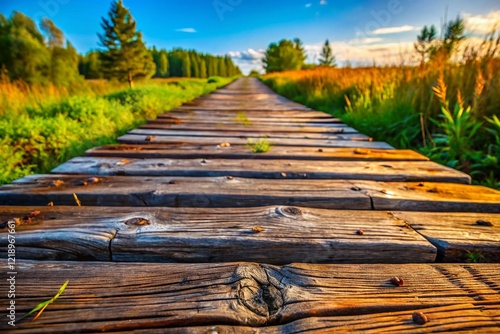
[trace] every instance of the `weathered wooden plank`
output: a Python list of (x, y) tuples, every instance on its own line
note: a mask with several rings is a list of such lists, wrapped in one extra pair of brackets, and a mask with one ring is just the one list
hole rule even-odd
[(105, 157), (77, 157), (55, 168), (51, 173), (62, 174), (72, 174), (142, 176), (226, 176), (274, 179), (297, 178), (390, 181), (452, 182), (466, 184), (470, 184), (471, 180), (469, 175), (430, 161), (419, 161), (407, 162), (403, 161), (383, 162), (361, 161), (311, 161), (286, 159), (282, 160), (269, 160), (201, 159), (128, 159)]
[(500, 213), (500, 191), (480, 186), (444, 183), (415, 183), (383, 182), (355, 180), (271, 179), (257, 179), (228, 177), (172, 177), (112, 176), (93, 178), (88, 176), (54, 175), (31, 175), (4, 186), (0, 187), (0, 205), (45, 205), (51, 201), (58, 205), (75, 205), (73, 194), (76, 193), (83, 205), (124, 206), (217, 207), (245, 207), (275, 205), (292, 205), (318, 208), (364, 210), (372, 208), (379, 210), (431, 211), (460, 212), (485, 212)]
[(183, 108), (187, 110), (211, 110), (215, 109), (220, 110), (235, 110), (235, 109), (252, 111), (253, 110), (288, 111), (286, 110), (299, 111), (308, 111), (312, 109), (295, 103), (279, 103), (269, 104), (265, 102), (232, 101), (220, 101), (214, 102), (205, 101), (201, 102), (193, 101), (191, 102), (187, 102), (183, 104)]
[[(447, 332), (460, 333), (491, 333), (499, 330), (498, 316), (500, 315), (500, 305), (486, 305), (461, 304), (449, 306), (428, 308), (422, 311), (432, 321), (424, 326), (416, 324), (412, 321), (413, 310), (362, 315), (315, 317), (300, 319), (284, 325), (261, 327), (257, 328), (253, 327), (221, 325), (169, 328), (169, 333), (211, 333), (216, 332), (221, 334), (226, 333), (258, 334), (279, 333), (291, 334), (296, 333), (323, 333), (327, 332), (384, 333), (392, 332), (405, 333)], [(134, 333), (150, 333), (151, 329), (144, 330), (134, 330)]]
[(252, 118), (254, 117), (259, 118), (268, 117), (272, 119), (299, 119), (306, 120), (325, 119), (341, 123), (341, 120), (323, 112), (310, 110), (308, 111), (297, 111), (289, 110), (277, 111), (262, 109), (264, 110), (243, 110), (239, 109), (229, 110), (202, 110), (184, 109), (182, 105), (158, 116), (159, 118), (178, 117), (190, 117), (201, 118), (210, 117), (233, 118)]
[[(363, 192), (370, 196), (372, 200), (373, 206), (376, 210), (431, 211), (470, 212), (487, 212), (500, 213), (500, 191), (481, 186), (465, 186), (458, 184), (425, 182), (421, 183), (378, 182), (358, 181), (352, 182)], [(439, 203), (441, 210), (436, 210), (436, 203)]]
[(371, 140), (369, 136), (355, 132), (345, 132), (338, 129), (332, 130), (328, 133), (303, 133), (299, 132), (283, 133), (275, 132), (271, 131), (267, 132), (245, 132), (223, 131), (214, 131), (210, 130), (200, 131), (188, 131), (151, 128), (145, 128), (133, 129), (127, 133), (136, 135), (157, 136), (188, 137), (212, 137), (229, 138), (269, 138), (269, 140), (280, 139), (297, 139), (338, 140), (356, 140), (360, 141), (367, 140)]
[[(84, 207), (0, 207), (0, 221), (13, 220), (16, 216), (16, 259), (54, 260), (84, 260), (148, 262), (219, 262), (252, 261), (275, 264), (285, 264), (293, 262), (326, 263), (411, 263), (434, 262), (436, 257), (436, 248), (400, 220), (383, 212), (337, 211), (292, 207), (272, 207), (223, 209), (96, 207), (91, 210)], [(7, 247), (7, 230), (0, 230), (0, 247)], [(365, 232), (362, 236), (356, 233), (360, 228)]]
[(340, 209), (371, 209), (370, 198), (359, 191), (352, 190), (353, 184), (347, 181), (323, 180), (284, 180), (248, 179), (229, 177), (193, 178), (169, 177), (134, 177), (114, 176), (94, 178), (88, 176), (50, 175), (31, 175), (4, 186), (0, 187), (0, 205), (45, 205), (51, 201), (56, 205), (76, 205), (73, 193), (77, 195), (83, 205), (98, 206), (158, 206), (181, 207), (245, 207), (275, 205), (293, 205), (309, 207)]
[(6, 227), (9, 221), (14, 221), (16, 225), (15, 232), (15, 249), (16, 259), (57, 260), (96, 261), (111, 261), (110, 243), (121, 226), (112, 220), (105, 210), (97, 209), (100, 219), (95, 219), (95, 210), (90, 211), (80, 207), (31, 207), (27, 206), (17, 207), (6, 207), (0, 206), (0, 221), (3, 225), (0, 229), (0, 247), (7, 249), (8, 241), (8, 231)]
[(190, 159), (286, 159), (292, 157), (296, 160), (316, 160), (381, 161), (428, 161), (428, 158), (412, 150), (390, 150), (368, 149), (336, 148), (324, 148), (320, 149), (308, 147), (278, 146), (273, 146), (269, 151), (264, 154), (250, 152), (249, 148), (244, 145), (233, 145), (226, 147), (222, 147), (218, 145), (176, 145), (162, 144), (136, 145), (119, 144), (117, 145), (110, 145), (93, 148), (85, 153), (90, 156), (133, 158), (149, 159), (153, 158)]
[[(499, 298), (500, 274), (499, 265), (416, 264), (380, 265), (322, 265), (298, 264), (279, 267), (262, 264), (245, 263), (223, 264), (151, 264), (135, 263), (132, 271), (128, 263), (70, 262), (24, 261), (17, 264), (16, 289), (16, 311), (18, 316), (28, 311), (39, 302), (50, 299), (65, 281), (70, 280), (63, 294), (47, 308), (37, 321), (23, 321), (16, 325), (16, 333), (47, 333), (76, 331), (93, 332), (183, 328), (188, 329), (203, 326), (215, 330), (214, 326), (245, 326), (248, 330), (290, 333), (312, 329), (319, 331), (333, 331), (338, 330), (385, 332), (391, 329), (398, 332), (413, 332), (432, 331), (437, 329), (495, 331), (500, 330), (499, 313), (500, 305)], [(429, 322), (420, 326), (409, 319), (416, 310), (427, 315)], [(404, 278), (404, 286), (394, 286), (388, 280), (395, 275)], [(6, 309), (2, 307), (0, 316), (6, 320)], [(9, 328), (5, 321), (0, 324), (2, 330)], [(7, 260), (0, 260), (5, 267)]]
[[(304, 126), (327, 127), (338, 127), (345, 123), (343, 123), (339, 120), (332, 118), (274, 118), (263, 115), (260, 117), (248, 117), (247, 121), (253, 125), (264, 125), (273, 126), (271, 125), (294, 127), (292, 126), (306, 127)], [(198, 116), (166, 114), (164, 115), (159, 115), (155, 122), (160, 123), (171, 123), (176, 124), (189, 123), (200, 124), (204, 123), (213, 124), (242, 124), (243, 120), (237, 118), (237, 115), (224, 117), (218, 116), (207, 115), (204, 117)]]
[(454, 213), (440, 214), (425, 212), (395, 212), (391, 214), (405, 222), (417, 231), (438, 248), (438, 260), (445, 262), (500, 262), (500, 215), (489, 214), (485, 213)]
[(359, 133), (354, 129), (341, 124), (336, 127), (286, 127), (278, 125), (274, 126), (258, 125), (260, 126), (237, 124), (229, 126), (224, 126), (221, 124), (216, 124), (208, 128), (206, 124), (192, 124), (188, 123), (182, 124), (166, 124), (161, 122), (151, 121), (146, 124), (140, 126), (141, 129), (161, 129), (165, 130), (190, 132), (199, 131), (225, 132), (230, 133), (234, 132), (239, 134), (248, 132), (273, 133), (302, 133), (304, 137), (308, 133), (332, 134), (345, 133)]
[[(118, 141), (122, 143), (135, 144), (145, 144), (149, 143), (162, 144), (180, 144), (203, 145), (218, 145), (222, 143), (228, 143), (231, 145), (245, 145), (249, 143), (249, 140), (242, 138), (209, 137), (169, 136), (155, 136), (128, 134), (118, 138)], [(355, 148), (378, 149), (393, 149), (393, 147), (384, 142), (374, 142), (359, 140), (343, 140), (297, 139), (271, 138), (273, 139), (268, 142), (274, 145), (288, 146), (317, 147), (315, 148), (332, 147), (346, 147)]]
[(234, 110), (257, 111), (261, 110), (280, 111), (285, 111), (289, 110), (296, 111), (302, 111), (306, 112), (312, 109), (303, 106), (299, 106), (291, 104), (279, 104), (270, 106), (269, 104), (263, 103), (257, 103), (251, 104), (239, 102), (222, 104), (218, 102), (218, 103), (204, 103), (203, 104), (197, 103), (186, 103), (181, 107), (187, 110), (215, 110), (213, 109), (222, 110)]

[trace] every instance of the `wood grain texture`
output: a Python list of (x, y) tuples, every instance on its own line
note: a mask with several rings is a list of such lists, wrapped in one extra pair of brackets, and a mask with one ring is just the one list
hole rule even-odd
[(302, 112), (302, 117), (297, 114), (284, 112), (274, 113), (267, 111), (252, 112), (248, 111), (215, 111), (211, 110), (199, 111), (193, 111), (185, 110), (183, 111), (171, 111), (167, 113), (158, 115), (156, 120), (151, 120), (152, 123), (161, 124), (166, 124), (170, 123), (174, 120), (178, 122), (187, 124), (200, 122), (211, 123), (216, 123), (220, 122), (240, 124), (249, 127), (255, 126), (255, 123), (276, 123), (281, 122), (285, 124), (290, 123), (290, 128), (303, 127), (310, 122), (314, 127), (321, 127), (326, 125), (330, 126), (347, 127), (340, 119), (332, 117), (325, 117), (307, 112)]
[(230, 140), (233, 138), (251, 139), (256, 138), (267, 138), (271, 141), (285, 139), (296, 139), (337, 140), (370, 140), (370, 137), (357, 133), (332, 132), (328, 133), (288, 133), (266, 132), (245, 132), (245, 133), (229, 131), (185, 131), (165, 129), (147, 129), (142, 128), (138, 129), (133, 129), (127, 133), (136, 135), (157, 136), (190, 137), (216, 137), (223, 138), (220, 140)]
[(394, 212), (393, 215), (413, 228), (438, 248), (438, 261), (449, 262), (500, 262), (500, 215), (496, 214), (478, 213), (454, 213), (440, 214), (425, 212)]
[(346, 126), (328, 127), (309, 127), (301, 126), (291, 127), (267, 126), (262, 124), (254, 125), (247, 125), (239, 124), (228, 127), (215, 126), (211, 127), (187, 124), (168, 124), (153, 122), (149, 122), (140, 126), (139, 129), (144, 130), (167, 130), (172, 135), (180, 136), (181, 135), (205, 136), (208, 134), (212, 136), (221, 136), (254, 137), (260, 136), (265, 137), (269, 137), (273, 136), (279, 138), (303, 138), (307, 137), (317, 139), (344, 134), (348, 134), (355, 138), (361, 135), (354, 129)]
[[(160, 208), (97, 207), (90, 210), (84, 207), (0, 207), (0, 221), (18, 218), (16, 230), (16, 258), (21, 259), (50, 260), (91, 260), (129, 262), (216, 262), (255, 261), (274, 264), (286, 264), (292, 262), (326, 263), (412, 263), (435, 262), (436, 248), (400, 220), (384, 212), (346, 211), (337, 211), (306, 208), (273, 206), (258, 208), (236, 208), (229, 213), (226, 209)], [(0, 247), (7, 247), (7, 230), (0, 230)], [(38, 216), (28, 221), (22, 219), (32, 212), (39, 212)], [(360, 229), (364, 231), (363, 236), (355, 233)]]
[[(313, 118), (309, 119), (299, 118), (285, 118), (287, 119), (262, 117), (262, 118), (253, 117), (248, 119), (251, 123), (248, 128), (260, 126), (266, 127), (275, 126), (294, 128), (304, 128), (308, 127), (323, 128), (327, 129), (332, 128), (346, 127), (347, 126), (338, 120), (333, 118)], [(229, 127), (244, 125), (242, 121), (237, 119), (236, 115), (227, 118), (203, 117), (194, 117), (190, 118), (185, 116), (175, 116), (168, 114), (163, 115), (159, 115), (157, 119), (153, 122), (155, 124), (170, 125), (202, 126), (214, 128)]]
[(143, 159), (161, 159), (165, 158), (178, 159), (287, 159), (292, 158), (295, 160), (319, 160), (336, 161), (340, 160), (355, 161), (428, 161), (428, 158), (412, 150), (370, 149), (342, 148), (324, 148), (281, 146), (273, 146), (266, 154), (252, 153), (246, 145), (232, 145), (228, 147), (222, 147), (219, 145), (195, 145), (153, 144), (135, 145), (120, 144), (97, 147), (90, 149), (86, 152), (87, 156), (134, 158)]
[(77, 195), (83, 205), (98, 206), (158, 206), (181, 207), (227, 207), (231, 208), (273, 205), (293, 205), (318, 208), (366, 210), (371, 208), (370, 198), (361, 192), (352, 189), (353, 185), (349, 181), (321, 180), (281, 180), (251, 179), (228, 177), (191, 178), (173, 177), (126, 177), (120, 176), (98, 177), (98, 182), (88, 182), (90, 176), (48, 175), (32, 175), (0, 187), (0, 205), (45, 205), (51, 201), (56, 205), (76, 205), (73, 193)]
[(468, 212), (500, 213), (500, 192), (486, 187), (445, 183), (420, 183), (382, 182), (354, 180), (272, 179), (256, 179), (229, 177), (152, 177), (98, 176), (98, 182), (89, 182), (89, 176), (79, 175), (31, 175), (0, 187), (0, 205), (45, 205), (51, 201), (58, 205), (76, 205), (73, 194), (77, 194), (83, 205), (122, 206), (217, 207), (246, 207), (272, 205), (291, 205), (317, 208), (363, 210), (371, 209), (382, 210)]
[[(375, 210), (394, 210), (417, 211), (438, 211), (461, 212), (485, 212), (500, 213), (500, 191), (481, 186), (464, 186), (459, 184), (423, 182), (417, 183), (410, 182), (406, 183), (394, 182), (385, 182), (353, 181), (362, 192), (370, 196)], [(441, 210), (436, 210), (436, 203), (439, 203)]]
[[(200, 326), (207, 328), (214, 326), (244, 326), (250, 331), (293, 333), (311, 328), (317, 331), (337, 330), (384, 332), (391, 330), (399, 332), (417, 332), (438, 330), (474, 330), (495, 332), (500, 329), (499, 315), (500, 307), (499, 295), (500, 277), (499, 266), (490, 264), (442, 265), (417, 264), (391, 265), (329, 265), (295, 264), (278, 267), (264, 264), (244, 263), (214, 264), (135, 264), (132, 271), (128, 263), (70, 262), (36, 262), (24, 260), (17, 264), (18, 269), (16, 298), (17, 312), (23, 314), (40, 302), (52, 297), (64, 281), (69, 280), (69, 285), (57, 301), (49, 306), (36, 322), (25, 321), (16, 325), (16, 333), (53, 333), (65, 331), (122, 331), (179, 328), (186, 330)], [(418, 325), (409, 320), (413, 311), (421, 311), (429, 317), (429, 323)], [(392, 276), (404, 277), (405, 284), (399, 288), (388, 281)], [(1, 308), (0, 315), (5, 319), (5, 309)], [(0, 329), (8, 329), (3, 321)]]
[(112, 175), (135, 176), (182, 176), (195, 177), (228, 176), (267, 179), (288, 179), (292, 178), (361, 180), (386, 181), (407, 181), (452, 182), (466, 184), (470, 184), (470, 177), (466, 174), (430, 161), (416, 162), (395, 161), (391, 162), (352, 161), (310, 161), (286, 159), (282, 160), (270, 160), (198, 159), (130, 159), (95, 157), (77, 157), (55, 168), (51, 173), (62, 174), (90, 174), (107, 176)]
[[(231, 145), (246, 145), (249, 141), (245, 138), (229, 138), (213, 136), (214, 137), (201, 137), (179, 136), (152, 136), (144, 135), (128, 134), (118, 138), (118, 142), (130, 144), (146, 144), (150, 143), (159, 144), (180, 144), (203, 145), (218, 145), (227, 142)], [(274, 145), (287, 146), (316, 147), (314, 148), (335, 147), (355, 148), (378, 149), (393, 149), (393, 147), (384, 142), (373, 142), (362, 140), (336, 140), (314, 139), (306, 139), (308, 138), (298, 139), (272, 138), (269, 142)]]
[(215, 126), (209, 127), (205, 124), (188, 123), (180, 124), (172, 124), (153, 121), (149, 121), (148, 123), (140, 126), (139, 129), (156, 129), (174, 131), (178, 133), (204, 132), (208, 131), (218, 133), (220, 132), (229, 134), (234, 133), (240, 136), (247, 135), (247, 133), (252, 133), (256, 134), (260, 133), (265, 134), (273, 133), (274, 135), (283, 134), (302, 134), (302, 138), (312, 133), (317, 134), (331, 135), (336, 134), (358, 134), (358, 131), (345, 125), (338, 124), (337, 126), (333, 127), (292, 126), (267, 126), (262, 124), (256, 125), (251, 124), (247, 125), (238, 123), (230, 126), (227, 126), (223, 124), (216, 124)]
[(340, 119), (332, 117), (332, 115), (323, 112), (310, 110), (308, 111), (275, 111), (267, 109), (259, 110), (243, 110), (239, 109), (231, 110), (194, 110), (191, 108), (185, 108), (182, 106), (174, 108), (170, 111), (157, 116), (158, 118), (169, 117), (194, 117), (198, 118), (213, 117), (225, 117), (233, 119), (237, 118), (238, 114), (250, 118), (255, 117), (275, 119), (276, 118), (283, 120), (290, 119), (303, 119), (307, 120), (322, 119), (343, 123)]

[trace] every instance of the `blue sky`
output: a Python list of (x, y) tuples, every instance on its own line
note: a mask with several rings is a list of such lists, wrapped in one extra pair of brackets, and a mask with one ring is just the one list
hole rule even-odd
[[(362, 0), (358, 1), (336, 0), (286, 0), (282, 1), (260, 0), (124, 0), (125, 5), (131, 10), (148, 46), (170, 49), (174, 47), (192, 48), (204, 52), (219, 54), (230, 54), (246, 73), (252, 68), (261, 69), (260, 59), (268, 44), (284, 38), (300, 37), (306, 46), (310, 62), (316, 61), (322, 43), (328, 38), (332, 43), (339, 65), (349, 62), (355, 65), (401, 61), (401, 55), (410, 50), (417, 34), (424, 25), (435, 24), (439, 26), (446, 14), (450, 20), (460, 14), (466, 18), (469, 28), (475, 29), (477, 35), (484, 34), (493, 21), (500, 23), (500, 0)], [(98, 47), (97, 33), (101, 31), (101, 17), (106, 16), (110, 5), (110, 1), (96, 0), (0, 0), (0, 12), (8, 17), (15, 10), (22, 12), (38, 21), (44, 16), (51, 18), (81, 53)]]

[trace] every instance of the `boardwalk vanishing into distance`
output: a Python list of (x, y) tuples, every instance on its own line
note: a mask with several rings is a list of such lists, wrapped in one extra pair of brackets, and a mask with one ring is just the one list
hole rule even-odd
[[(412, 150), (397, 150), (384, 142), (377, 142), (329, 115), (308, 108), (277, 95), (255, 78), (241, 78), (229, 85), (164, 114), (119, 138), (120, 144), (93, 148), (87, 154), (62, 164), (47, 175), (32, 175), (0, 187), (0, 245), (7, 249), (9, 226), (15, 225), (16, 311), (18, 317), (55, 295), (64, 281), (70, 280), (65, 292), (35, 321), (23, 320), (15, 326), (18, 333), (163, 331), (178, 333), (281, 333), (342, 331), (365, 332), (500, 331), (500, 191), (472, 185), (470, 176), (431, 161)], [(8, 310), (2, 308), (0, 315), (5, 320)], [(11, 329), (3, 320), (0, 330)], [(4, 269), (8, 267), (7, 258), (1, 258)]]

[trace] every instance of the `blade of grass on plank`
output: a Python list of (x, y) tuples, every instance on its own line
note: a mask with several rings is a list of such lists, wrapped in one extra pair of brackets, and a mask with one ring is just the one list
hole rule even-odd
[(41, 311), (34, 317), (33, 321), (37, 319), (49, 304), (53, 303), (62, 293), (65, 289), (69, 282), (69, 280), (67, 280), (60, 288), (57, 294), (49, 300), (46, 301), (39, 304), (29, 312), (21, 317), (18, 321), (18, 322), (34, 313), (35, 312), (39, 310)]

